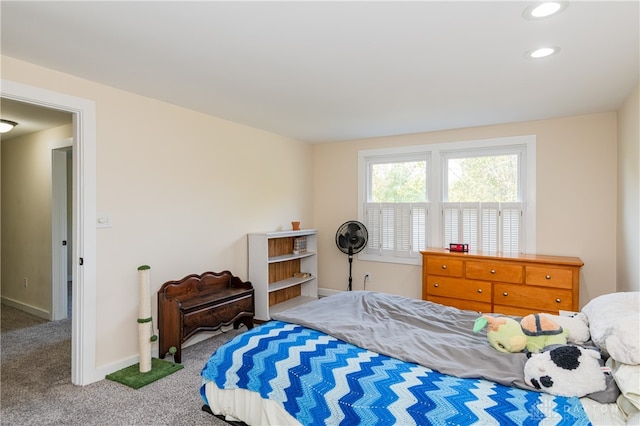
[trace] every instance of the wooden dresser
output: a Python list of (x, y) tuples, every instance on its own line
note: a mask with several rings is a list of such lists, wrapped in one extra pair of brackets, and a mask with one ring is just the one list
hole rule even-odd
[(546, 312), (557, 314), (559, 310), (579, 311), (580, 269), (583, 265), (582, 259), (575, 257), (536, 255), (491, 255), (479, 253), (457, 253), (442, 249), (428, 249), (423, 252), (422, 299), (463, 309), (487, 313), (492, 312), (523, 316), (531, 313)]

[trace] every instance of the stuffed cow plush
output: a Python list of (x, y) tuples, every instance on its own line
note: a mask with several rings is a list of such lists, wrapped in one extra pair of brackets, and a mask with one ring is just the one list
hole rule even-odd
[(524, 367), (524, 379), (527, 384), (539, 390), (555, 395), (581, 397), (593, 393), (605, 390), (607, 386), (605, 375), (601, 368), (600, 361), (600, 354), (595, 350), (569, 345), (560, 345), (540, 353), (532, 353)]

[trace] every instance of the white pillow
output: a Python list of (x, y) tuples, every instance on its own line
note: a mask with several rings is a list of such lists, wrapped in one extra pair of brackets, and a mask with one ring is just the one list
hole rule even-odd
[(588, 320), (592, 341), (602, 350), (615, 360), (624, 364), (635, 365), (640, 364), (640, 292), (619, 292), (599, 296), (589, 302), (582, 310)]

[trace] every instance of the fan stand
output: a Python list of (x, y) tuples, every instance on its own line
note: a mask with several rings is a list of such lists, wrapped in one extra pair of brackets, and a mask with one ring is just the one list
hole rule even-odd
[(350, 246), (348, 250), (349, 272), (348, 287), (348, 291), (352, 291), (352, 270), (353, 252), (353, 248)]
[(342, 253), (348, 254), (349, 272), (348, 286), (347, 291), (351, 291), (353, 286), (352, 283), (352, 271), (353, 255), (359, 252), (365, 248), (367, 244), (368, 234), (366, 227), (361, 223), (357, 221), (348, 221), (340, 226), (336, 234), (336, 244)]

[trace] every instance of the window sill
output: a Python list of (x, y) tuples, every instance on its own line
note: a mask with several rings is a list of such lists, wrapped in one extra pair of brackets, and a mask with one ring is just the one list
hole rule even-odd
[(422, 265), (422, 259), (418, 254), (418, 257), (407, 257), (403, 258), (399, 257), (392, 257), (379, 255), (369, 254), (365, 254), (362, 253), (358, 254), (358, 261), (368, 261), (390, 263), (398, 264), (417, 265)]

